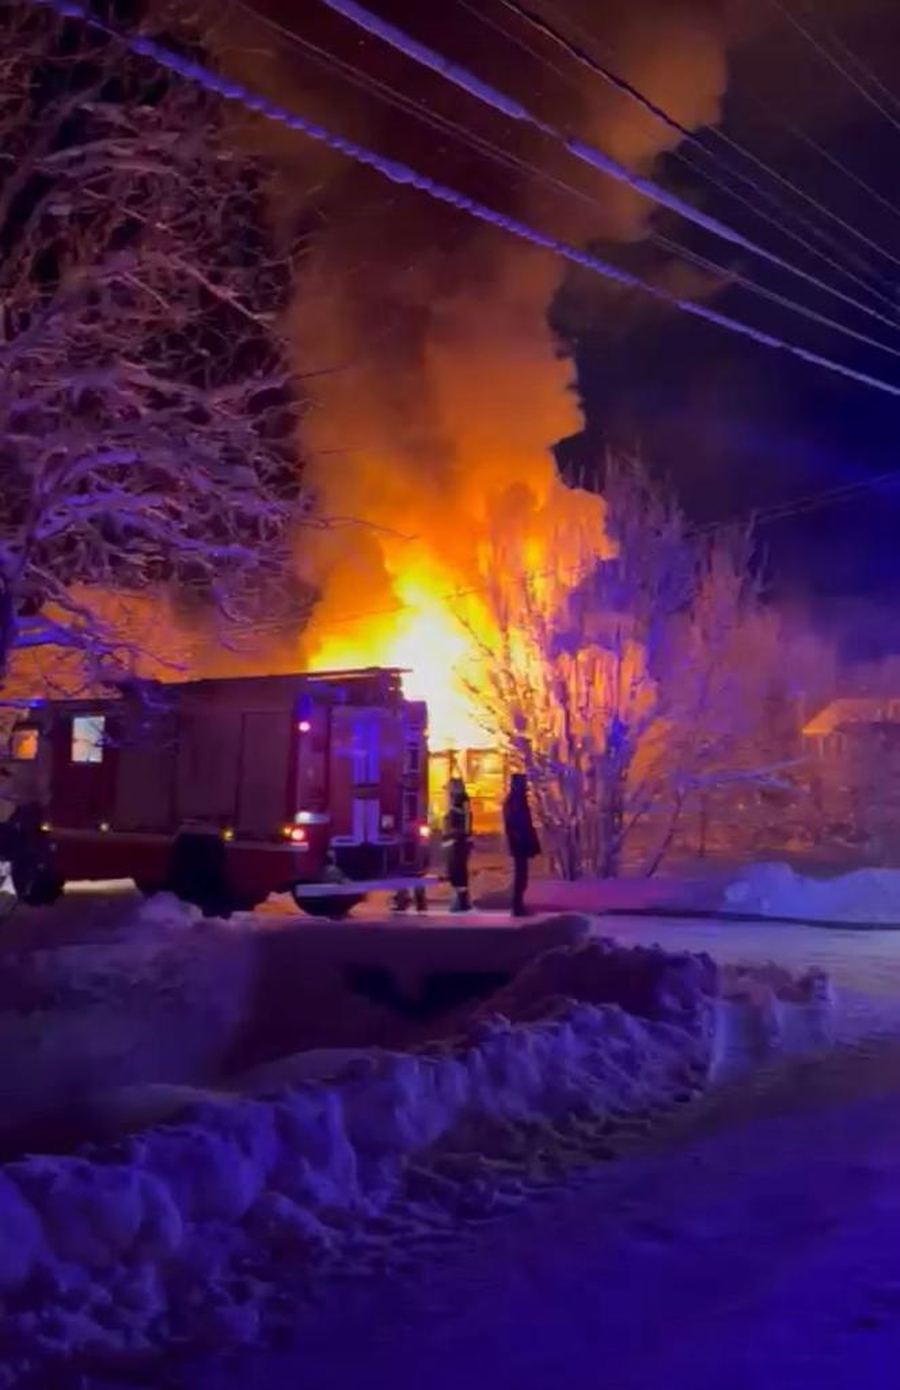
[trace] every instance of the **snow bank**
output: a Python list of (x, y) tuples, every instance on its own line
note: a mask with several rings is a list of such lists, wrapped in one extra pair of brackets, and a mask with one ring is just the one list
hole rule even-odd
[(580, 1125), (595, 1133), (695, 1094), (717, 1065), (723, 1004), (731, 1025), (775, 1004), (783, 1011), (806, 1006), (813, 987), (778, 973), (735, 970), (725, 977), (708, 957), (672, 956), (657, 948), (625, 949), (596, 940), (550, 952), (524, 968), (510, 986), (479, 1012), (459, 1039), (407, 1053), (322, 1054), (303, 1080), (260, 1097), (266, 1074), (256, 1072), (254, 1098), (205, 1099), (185, 1120), (80, 1156), (28, 1158), (0, 1167), (0, 1363), (20, 1370), (55, 1355), (137, 1356), (168, 1340), (253, 1341), (268, 1299), (309, 1261), (334, 1251), (359, 1224), (396, 1220), (396, 1213), (481, 1212), (497, 1200), (500, 1187), (486, 1178), (486, 1161), (513, 1168), (523, 1152), (523, 1136), (536, 1136), (540, 1152), (553, 1140), (576, 1143)]
[(782, 862), (750, 866), (724, 889), (721, 907), (726, 910), (807, 921), (874, 923), (900, 925), (900, 870), (868, 868), (827, 880), (806, 878)]
[(47, 1143), (66, 1115), (75, 1126), (90, 1114), (99, 1091), (157, 1083), (202, 1085), (218, 1075), (253, 1002), (254, 959), (251, 935), (203, 921), (197, 913), (165, 895), (147, 902), (127, 896), (97, 901), (85, 895), (64, 900), (58, 908), (16, 912), (16, 932), (3, 935), (0, 985), (0, 1144), (14, 1145), (17, 1135), (34, 1133), (31, 1143)]
[[(590, 930), (586, 918), (565, 914), (516, 926), (385, 920), (277, 924), (247, 915), (226, 923), (208, 920), (166, 894), (146, 902), (131, 892), (100, 896), (78, 892), (51, 909), (20, 909), (0, 935), (0, 1159), (31, 1149), (68, 1150), (86, 1139), (98, 1139), (169, 1118), (185, 1108), (178, 1087), (222, 1088), (224, 1078), (236, 1069), (307, 1049), (377, 1046), (400, 1050), (455, 1028), (454, 1011), (466, 1015), (469, 995), (487, 992), (541, 950), (575, 941)], [(129, 1091), (135, 1102), (129, 1118)]]
[(512, 1018), (528, 1020), (546, 1013), (551, 1000), (573, 998), (593, 1004), (616, 1003), (642, 1020), (673, 1025), (693, 1038), (704, 1067), (715, 1080), (777, 1057), (827, 1046), (833, 1041), (836, 999), (829, 977), (821, 969), (794, 974), (773, 963), (717, 965), (707, 953), (666, 953), (658, 947), (636, 946), (628, 951), (608, 940), (597, 940), (577, 949), (551, 951), (525, 967), (507, 989), (492, 999), (491, 1005)]

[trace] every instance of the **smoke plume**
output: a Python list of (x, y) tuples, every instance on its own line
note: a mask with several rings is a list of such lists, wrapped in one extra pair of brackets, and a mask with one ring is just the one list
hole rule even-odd
[[(291, 323), (298, 368), (311, 390), (298, 445), (324, 515), (352, 520), (303, 543), (297, 565), (322, 596), (301, 641), (300, 658), (317, 665), (390, 660), (398, 654), (397, 632), (418, 606), (479, 584), (490, 529), (499, 526), (529, 539), (558, 534), (566, 513), (594, 514), (600, 544), (603, 511), (598, 499), (568, 491), (556, 475), (552, 446), (582, 426), (572, 363), (547, 321), (563, 273), (557, 260), (429, 201), (425, 195), (379, 183), (371, 172), (328, 158), (279, 132), (270, 138), (282, 172), (278, 216), (305, 229), (307, 250), (298, 271)], [(592, 205), (548, 186), (527, 170), (499, 168), (451, 137), (381, 104), (276, 35), (243, 50), (243, 74), (331, 126), (559, 236), (578, 241), (637, 242), (647, 235), (654, 209), (636, 193), (569, 161), (540, 137), (518, 129), (401, 57), (366, 43), (334, 16), (284, 6), (278, 17), (307, 39), (366, 66), (368, 72), (549, 173), (573, 182), (593, 199)], [(531, 54), (461, 10), (453, 27), (407, 3), (381, 2), (384, 15), (537, 109), (542, 116), (598, 145), (633, 170), (650, 174), (659, 155), (674, 144), (672, 131), (530, 34)], [(566, 16), (593, 34), (599, 51), (689, 127), (715, 122), (727, 81), (726, 50), (737, 21), (728, 0), (656, 0), (634, 15), (632, 4), (592, 5), (589, 0), (567, 0)]]

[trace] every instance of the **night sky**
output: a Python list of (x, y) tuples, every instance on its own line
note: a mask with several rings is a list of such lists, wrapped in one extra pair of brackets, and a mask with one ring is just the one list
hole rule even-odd
[[(318, 1), (252, 0), (254, 9), (440, 115), (597, 198), (594, 211), (525, 171), (513, 173), (356, 84), (274, 29), (264, 29), (271, 59), (245, 59), (245, 73), (302, 111), (530, 222), (734, 316), (871, 374), (900, 383), (900, 361), (753, 297), (745, 288), (690, 268), (658, 244), (660, 235), (900, 350), (900, 333), (892, 326), (900, 265), (900, 196), (894, 173), (900, 153), (900, 6), (893, 0), (783, 0), (859, 81), (870, 81), (852, 55), (878, 75), (880, 113), (789, 23), (778, 0), (637, 0), (599, 5), (586, 0), (534, 0), (534, 7), (694, 131), (722, 162), (675, 141), (668, 131), (545, 41), (496, 0), (452, 0), (430, 11), (407, 0), (370, 0), (370, 7), (528, 104), (557, 125), (593, 142), (791, 261), (873, 305), (892, 322), (881, 322), (636, 198), (327, 11)], [(604, 285), (586, 274), (563, 271), (546, 313), (574, 355), (587, 432), (561, 454), (592, 466), (607, 443), (641, 451), (653, 470), (673, 483), (691, 517), (704, 524), (796, 502), (900, 468), (895, 452), (900, 402)], [(435, 298), (473, 281), (487, 304), (492, 270), (477, 254), (482, 231), (446, 210), (313, 151), (301, 157), (284, 146), (290, 213), (314, 230), (355, 222), (346, 258), (371, 257), (370, 280), (393, 287), (394, 298), (367, 305), (370, 318), (396, 304), (399, 342), (379, 345), (379, 355), (408, 365), (423, 353), (422, 302), (400, 303), (392, 270), (412, 265), (424, 246), (444, 253), (432, 287)], [(838, 614), (851, 633), (860, 627), (859, 600), (871, 607), (865, 643), (900, 649), (900, 625), (891, 616), (900, 588), (900, 471), (896, 480), (762, 523), (776, 593), (815, 601), (817, 612)], [(703, 131), (711, 122), (877, 244), (867, 246)], [(685, 161), (682, 155), (744, 194), (743, 205)], [(809, 252), (811, 242), (860, 279), (852, 280)], [(882, 202), (835, 168), (827, 159), (842, 161)]]

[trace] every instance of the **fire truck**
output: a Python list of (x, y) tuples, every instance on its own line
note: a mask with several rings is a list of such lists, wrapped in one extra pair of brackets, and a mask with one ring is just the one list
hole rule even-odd
[(49, 700), (35, 703), (16, 721), (1, 769), (3, 797), (11, 814), (0, 828), (0, 858), (8, 861), (17, 895), (31, 905), (53, 902), (68, 881), (130, 879), (147, 895), (166, 889), (213, 915), (253, 908), (273, 893), (289, 892), (312, 915), (342, 918), (371, 891), (384, 888), (395, 894), (395, 906), (424, 908), (429, 854), (427, 712), (424, 703), (405, 700), (398, 670), (378, 669), (121, 686), (110, 698)]

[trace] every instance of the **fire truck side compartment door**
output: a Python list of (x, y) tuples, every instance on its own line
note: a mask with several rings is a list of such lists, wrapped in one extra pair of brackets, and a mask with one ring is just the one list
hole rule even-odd
[(237, 819), (236, 827), (239, 834), (255, 837), (271, 836), (292, 809), (286, 805), (291, 749), (291, 720), (286, 712), (245, 712), (242, 722), (242, 741)]
[(398, 839), (402, 818), (402, 766), (403, 752), (401, 724), (395, 713), (388, 709), (349, 707), (334, 709), (332, 716), (332, 765), (331, 788), (332, 838), (336, 844), (392, 844)]
[(172, 717), (160, 718), (145, 734), (139, 727), (126, 729), (119, 752), (116, 781), (115, 805), (112, 820), (117, 829), (150, 832), (166, 832), (171, 824), (176, 759), (175, 722)]
[(377, 825), (379, 819), (380, 769), (380, 710), (351, 706), (335, 708), (332, 712), (331, 775), (330, 807), (332, 820), (332, 839), (334, 843), (359, 844), (371, 839), (370, 827)]
[(208, 707), (181, 712), (179, 716), (177, 794), (176, 816), (178, 820), (230, 824), (235, 814), (241, 733), (241, 711), (233, 708)]

